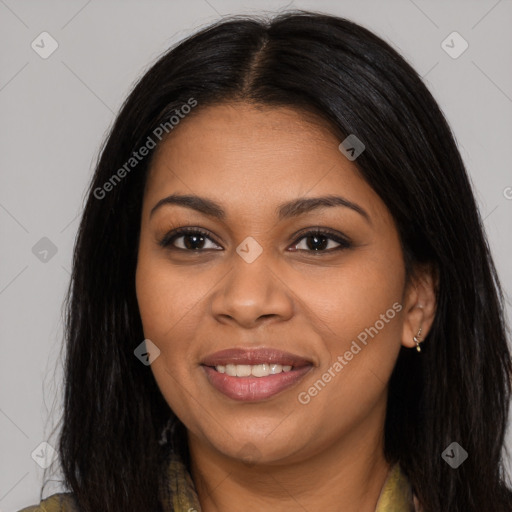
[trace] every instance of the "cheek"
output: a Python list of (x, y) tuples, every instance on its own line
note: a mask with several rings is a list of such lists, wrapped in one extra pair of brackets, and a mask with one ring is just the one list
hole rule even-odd
[[(145, 337), (154, 342), (160, 350), (160, 355), (151, 366), (155, 374), (165, 378), (164, 371), (170, 372), (181, 382), (188, 382), (197, 367), (197, 345), (194, 341), (201, 338), (199, 331), (204, 319), (204, 302), (213, 281), (202, 274), (198, 276), (198, 271), (191, 266), (182, 268), (173, 268), (166, 256), (159, 251), (146, 246), (140, 247), (136, 275), (136, 294)], [(170, 379), (170, 385), (174, 379)]]
[[(184, 398), (187, 394), (193, 359), (189, 353), (190, 345), (183, 333), (184, 326), (188, 323), (186, 313), (191, 307), (188, 298), (189, 288), (181, 286), (176, 273), (170, 273), (165, 261), (151, 255), (149, 250), (140, 249), (136, 273), (136, 291), (138, 304), (145, 337), (155, 343), (160, 350), (160, 355), (151, 363), (151, 371), (164, 398), (173, 411), (179, 411), (183, 420), (189, 421), (187, 402)], [(186, 334), (191, 335), (189, 330)]]
[(170, 311), (168, 306), (172, 299), (174, 287), (168, 285), (164, 277), (159, 270), (159, 266), (143, 255), (138, 262), (136, 274), (136, 287), (137, 299), (145, 336), (155, 341), (161, 338), (162, 333), (165, 327), (169, 328), (173, 319), (169, 317)]
[(315, 376), (315, 382), (308, 382), (309, 387), (317, 382), (318, 395), (324, 395), (317, 403), (337, 403), (345, 408), (354, 405), (354, 414), (375, 402), (386, 387), (400, 349), (402, 325), (402, 298), (405, 276), (401, 253), (396, 246), (391, 244), (378, 251), (373, 247), (371, 253), (360, 252), (347, 259), (339, 272), (333, 272), (328, 281), (322, 280), (322, 286), (308, 286), (308, 303), (315, 313), (318, 331), (322, 332), (324, 358), (321, 372)]
[(158, 340), (163, 344), (168, 338), (173, 337), (173, 332), (181, 327), (184, 322), (185, 315), (193, 314), (193, 309), (204, 293), (200, 286), (190, 286), (190, 280), (185, 273), (178, 269), (173, 270), (165, 256), (145, 247), (140, 247), (136, 275), (136, 291), (138, 304), (145, 335), (147, 338)]
[[(314, 312), (319, 326), (325, 325), (324, 333), (334, 349), (338, 338), (341, 349), (346, 341), (355, 337), (361, 332), (378, 322), (378, 330), (397, 333), (396, 308), (392, 309), (393, 303), (401, 301), (405, 279), (404, 270), (400, 253), (392, 252), (381, 252), (386, 255), (382, 258), (375, 255), (376, 251), (373, 249), (366, 254), (362, 252), (355, 253), (345, 260), (336, 270), (324, 275), (301, 277), (302, 283), (299, 287), (307, 292), (302, 298)], [(395, 321), (382, 324), (381, 315), (385, 316), (384, 320), (395, 319)]]
[(189, 344), (184, 336), (180, 335), (180, 330), (186, 322), (186, 310), (190, 308), (187, 298), (187, 287), (182, 287), (168, 270), (165, 260), (152, 255), (150, 251), (142, 248), (139, 253), (136, 275), (136, 287), (137, 299), (145, 338), (150, 340), (160, 349), (160, 354), (151, 365), (151, 369), (162, 392), (172, 409), (178, 404), (168, 402), (181, 394), (178, 390), (181, 381), (187, 376), (190, 357), (188, 353)]
[[(336, 297), (335, 301), (330, 301), (328, 312), (330, 318), (334, 321), (335, 332), (347, 334), (353, 337), (378, 322), (377, 328), (384, 333), (383, 325), (388, 327), (398, 322), (386, 322), (382, 325), (381, 316), (385, 316), (384, 320), (393, 319), (396, 315), (391, 305), (401, 300), (403, 287), (401, 272), (389, 265), (384, 268), (365, 266), (353, 270), (339, 283), (333, 283), (332, 288), (338, 291), (330, 295)], [(385, 313), (392, 308), (388, 315)]]

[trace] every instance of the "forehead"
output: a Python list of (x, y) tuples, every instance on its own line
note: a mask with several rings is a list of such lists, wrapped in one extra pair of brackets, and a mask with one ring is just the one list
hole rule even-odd
[[(348, 160), (338, 149), (341, 140), (327, 123), (314, 114), (285, 107), (272, 107), (241, 103), (231, 103), (199, 108), (180, 123), (160, 145), (154, 157), (147, 182), (146, 197), (154, 202), (164, 195), (178, 191), (182, 193), (195, 193), (211, 197), (221, 202), (248, 207), (251, 200), (263, 205), (305, 195), (317, 195), (337, 192), (378, 201), (378, 197), (363, 179), (355, 163)], [(375, 204), (368, 207), (370, 213)]]

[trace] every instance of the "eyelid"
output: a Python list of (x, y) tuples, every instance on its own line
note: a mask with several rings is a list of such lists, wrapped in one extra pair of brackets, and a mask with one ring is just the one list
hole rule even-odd
[(217, 245), (220, 245), (211, 234), (208, 230), (192, 226), (182, 226), (182, 227), (174, 229), (168, 232), (161, 238), (156, 242), (165, 249), (176, 250), (180, 250), (186, 252), (203, 252), (201, 251), (194, 251), (173, 247), (171, 242), (178, 238), (182, 236), (193, 234), (200, 234), (207, 238), (211, 241)]
[[(352, 241), (345, 235), (337, 231), (320, 226), (313, 226), (303, 229), (293, 235), (291, 245), (296, 246), (303, 239), (313, 235), (322, 235), (340, 245), (333, 249), (319, 251), (299, 249), (296, 252), (307, 252), (315, 254), (325, 253), (329, 254), (338, 250), (351, 248), (353, 245)], [(172, 242), (178, 238), (191, 234), (199, 234), (207, 238), (216, 245), (221, 245), (216, 241), (214, 236), (207, 230), (202, 228), (191, 226), (184, 226), (172, 230), (166, 234), (159, 240), (157, 240), (158, 244), (165, 249), (178, 251), (199, 253), (219, 249), (207, 249), (189, 250), (171, 246)]]
[(292, 236), (295, 245), (299, 241), (304, 238), (308, 235), (312, 235), (317, 234), (325, 236), (335, 241), (341, 245), (347, 247), (352, 246), (352, 241), (345, 235), (333, 229), (320, 226), (312, 226), (299, 231)]

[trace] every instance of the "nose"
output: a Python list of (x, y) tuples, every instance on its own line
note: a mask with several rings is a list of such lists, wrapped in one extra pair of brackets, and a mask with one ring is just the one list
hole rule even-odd
[(272, 258), (263, 252), (257, 259), (249, 263), (235, 252), (232, 257), (233, 265), (213, 295), (211, 305), (211, 310), (217, 321), (224, 323), (235, 323), (247, 329), (254, 328), (264, 323), (288, 320), (293, 314), (294, 309), (293, 296), (291, 289), (280, 275), (277, 266), (272, 264)]

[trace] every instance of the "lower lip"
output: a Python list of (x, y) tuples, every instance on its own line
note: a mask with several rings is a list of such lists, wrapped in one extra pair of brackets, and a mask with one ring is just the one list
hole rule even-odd
[(297, 384), (313, 366), (305, 366), (287, 372), (283, 372), (263, 377), (233, 377), (226, 374), (217, 372), (213, 367), (203, 366), (203, 368), (211, 385), (221, 393), (234, 400), (251, 402), (267, 399)]

